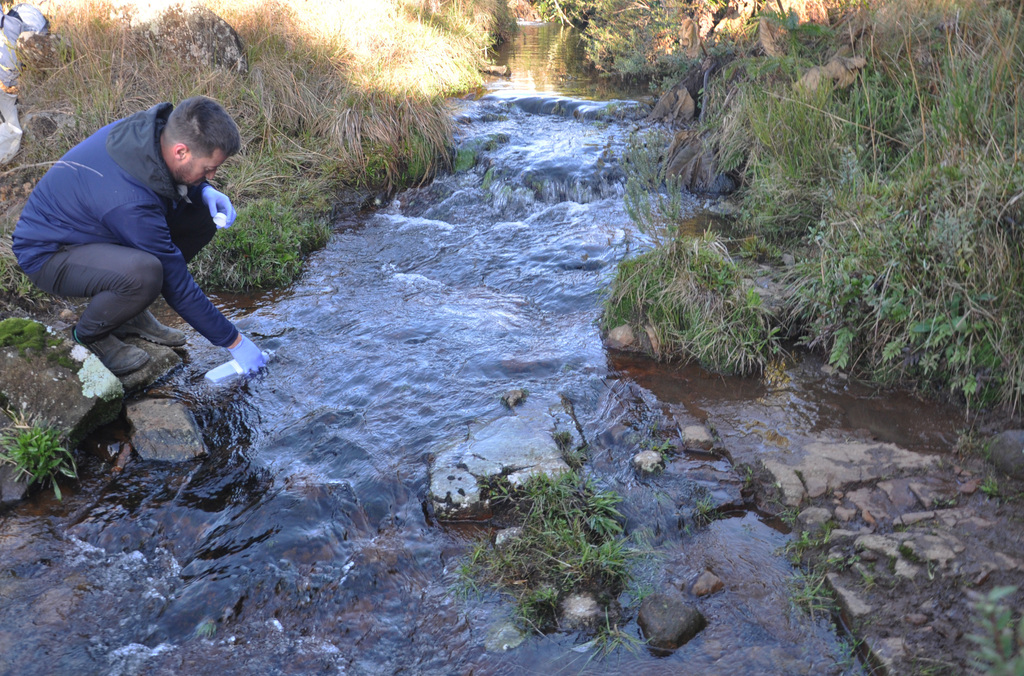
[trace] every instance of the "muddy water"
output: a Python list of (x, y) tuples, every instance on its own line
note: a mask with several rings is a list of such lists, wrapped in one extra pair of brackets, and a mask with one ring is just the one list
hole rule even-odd
[[(903, 395), (878, 393), (823, 376), (815, 363), (796, 358), (768, 382), (726, 379), (606, 352), (597, 331), (602, 295), (617, 262), (648, 245), (623, 212), (618, 157), (633, 123), (632, 105), (518, 91), (504, 81), (493, 96), (457, 103), (459, 143), (478, 150), (474, 168), (398, 196), (391, 205), (340, 224), (327, 247), (312, 257), (301, 281), (269, 297), (217, 299), (246, 332), (276, 356), (268, 370), (240, 386), (212, 390), (201, 379), (224, 355), (193, 338), (186, 366), (150, 394), (185, 400), (203, 427), (211, 455), (199, 464), (167, 465), (135, 461), (116, 474), (109, 463), (84, 459), (81, 479), (60, 504), (44, 493), (0, 518), (0, 673), (207, 674), (219, 673), (482, 674), (570, 673), (831, 674), (860, 672), (825, 617), (810, 617), (792, 603), (793, 570), (780, 552), (789, 538), (753, 513), (738, 509), (739, 480), (722, 457), (679, 455), (658, 478), (640, 479), (628, 468), (631, 455), (654, 441), (672, 441), (681, 420), (707, 420), (739, 455), (770, 452), (794, 437), (841, 429), (941, 452), (952, 440), (956, 421)], [(624, 494), (628, 531), (644, 534), (646, 556), (637, 559), (637, 584), (623, 595), (625, 635), (639, 637), (633, 601), (645, 591), (685, 585), (707, 567), (725, 582), (725, 591), (699, 601), (709, 628), (670, 657), (657, 658), (639, 646), (596, 657), (581, 635), (534, 636), (510, 652), (487, 650), (488, 635), (508, 618), (510, 608), (497, 593), (460, 596), (456, 571), (474, 538), (486, 535), (486, 525), (455, 528), (436, 523), (425, 506), (430, 454), (437, 444), (464, 435), (468, 426), (503, 414), (497, 397), (512, 387), (527, 388), (533, 397), (564, 395), (572, 401), (592, 450), (586, 471), (601, 485)], [(693, 518), (697, 503), (710, 494), (724, 517), (705, 525)], [(696, 216), (704, 204), (693, 198), (688, 206)]]

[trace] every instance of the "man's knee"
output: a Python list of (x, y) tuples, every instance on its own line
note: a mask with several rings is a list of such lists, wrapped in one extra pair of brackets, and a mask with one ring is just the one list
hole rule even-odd
[(163, 281), (163, 268), (159, 259), (152, 255), (140, 252), (139, 255), (130, 256), (123, 273), (130, 280), (134, 294), (155, 299), (162, 289)]

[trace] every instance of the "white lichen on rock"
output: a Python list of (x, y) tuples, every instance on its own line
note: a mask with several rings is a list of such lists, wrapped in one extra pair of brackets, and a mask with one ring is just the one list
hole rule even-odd
[(95, 355), (89, 354), (84, 360), (82, 368), (78, 371), (77, 375), (82, 385), (82, 395), (88, 398), (97, 397), (104, 401), (109, 401), (115, 398), (123, 398), (124, 392), (121, 382), (102, 363)]

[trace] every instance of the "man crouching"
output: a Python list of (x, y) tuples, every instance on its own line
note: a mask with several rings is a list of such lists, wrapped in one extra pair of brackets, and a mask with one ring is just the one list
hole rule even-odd
[(72, 332), (74, 339), (92, 351), (113, 374), (121, 376), (142, 367), (150, 357), (145, 351), (121, 341), (129, 333), (162, 345), (179, 346), (186, 342), (183, 332), (161, 325), (147, 309), (159, 294), (183, 319), (213, 344), (228, 348), (245, 373), (257, 371), (266, 363), (261, 350), (233, 326), (204, 294), (187, 269), (187, 263), (211, 240), (217, 229), (215, 218), (229, 228), (237, 215), (229, 199), (208, 183), (225, 160), (239, 151), (241, 143), (237, 126), (221, 105), (203, 96), (181, 101), (177, 108), (166, 102), (103, 127), (70, 150), (48, 170), (32, 192), (13, 232), (13, 249), (21, 269), (41, 290), (58, 295), (92, 298)]

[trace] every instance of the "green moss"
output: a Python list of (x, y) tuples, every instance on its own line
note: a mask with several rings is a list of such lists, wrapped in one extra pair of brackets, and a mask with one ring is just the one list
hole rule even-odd
[(463, 148), (458, 150), (454, 163), (454, 170), (456, 173), (466, 171), (473, 167), (476, 162), (476, 151), (472, 148)]
[(0, 347), (13, 347), (17, 349), (21, 357), (28, 359), (33, 352), (45, 356), (47, 361), (69, 369), (74, 368), (75, 364), (63, 350), (53, 350), (62, 344), (61, 338), (52, 335), (44, 325), (27, 319), (10, 318), (0, 322)]

